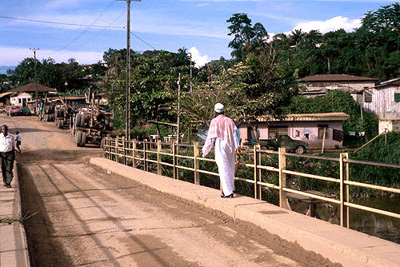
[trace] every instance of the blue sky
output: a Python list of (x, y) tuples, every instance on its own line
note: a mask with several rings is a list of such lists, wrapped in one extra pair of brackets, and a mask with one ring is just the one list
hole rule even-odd
[[(261, 22), (270, 34), (287, 33), (298, 27), (306, 31), (318, 28), (322, 33), (341, 28), (349, 31), (360, 26), (360, 20), (365, 13), (393, 3), (393, 1), (358, 0), (348, 1), (343, 0), (329, 1), (297, 0), (287, 1), (241, 0), (143, 0), (139, 2), (131, 2), (131, 30), (138, 38), (131, 34), (131, 47), (136, 51), (141, 51), (157, 49), (175, 52), (184, 47), (191, 51), (196, 62), (201, 65), (208, 61), (222, 57), (229, 58), (231, 50), (227, 47), (231, 37), (227, 35), (229, 25), (226, 21), (235, 13), (246, 13), (253, 23)], [(30, 48), (39, 48), (36, 57), (40, 60), (51, 57), (58, 63), (65, 62), (70, 58), (74, 58), (81, 64), (95, 63), (102, 59), (102, 54), (110, 48), (121, 49), (126, 47), (126, 32), (123, 28), (126, 24), (126, 2), (113, 0), (0, 0), (0, 66), (14, 66), (27, 57), (34, 57)], [(33, 22), (42, 20), (48, 23)], [(87, 25), (77, 26), (71, 24)]]

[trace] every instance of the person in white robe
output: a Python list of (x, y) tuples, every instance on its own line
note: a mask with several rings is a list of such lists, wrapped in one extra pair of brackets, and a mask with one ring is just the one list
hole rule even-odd
[(235, 151), (239, 144), (238, 138), (236, 134), (237, 128), (232, 119), (229, 118), (224, 115), (224, 107), (221, 103), (217, 103), (214, 108), (216, 116), (211, 122), (205, 143), (202, 149), (202, 156), (205, 157), (212, 148), (215, 142), (215, 158), (218, 168), (223, 193), (221, 197), (228, 198), (232, 198), (235, 188), (234, 183), (235, 161)]

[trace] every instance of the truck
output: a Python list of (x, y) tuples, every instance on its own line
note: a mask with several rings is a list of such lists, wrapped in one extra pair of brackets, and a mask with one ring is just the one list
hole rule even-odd
[(95, 144), (101, 146), (102, 139), (113, 132), (113, 122), (114, 120), (113, 113), (107, 111), (101, 108), (99, 104), (94, 101), (94, 94), (90, 101), (89, 99), (87, 107), (78, 109), (76, 113), (74, 114), (72, 132), (75, 137), (75, 142), (78, 147), (82, 147), (88, 144)]
[(255, 140), (251, 140), (244, 143), (244, 145), (254, 145), (259, 144), (261, 148), (267, 149), (271, 149), (276, 150), (280, 147), (285, 147), (288, 151), (292, 151), (298, 154), (304, 154), (306, 151), (308, 147), (308, 143), (303, 141), (293, 139), (287, 135), (280, 135), (275, 139), (259, 139), (259, 143)]
[(60, 98), (57, 102), (57, 103), (54, 107), (54, 119), (56, 126), (60, 129), (67, 127), (67, 128), (71, 128), (72, 124), (72, 119), (75, 113), (75, 110), (73, 106), (67, 103), (67, 102)]

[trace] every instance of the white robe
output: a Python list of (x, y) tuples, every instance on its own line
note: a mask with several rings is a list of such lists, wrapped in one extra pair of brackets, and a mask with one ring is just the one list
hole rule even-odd
[(228, 146), (227, 142), (221, 139), (217, 138), (215, 142), (215, 158), (218, 168), (221, 183), (223, 192), (225, 196), (232, 194), (235, 189), (234, 183), (235, 161), (235, 151), (238, 145), (237, 138), (234, 138), (235, 142), (232, 152), (230, 146)]
[(232, 119), (228, 118), (223, 115), (219, 115), (211, 121), (210, 126), (205, 144), (202, 150), (204, 158), (212, 148), (215, 142), (215, 158), (218, 168), (220, 179), (222, 186), (223, 194), (227, 196), (233, 193), (234, 189), (235, 153), (236, 149), (239, 144), (238, 137), (236, 133), (237, 129)]

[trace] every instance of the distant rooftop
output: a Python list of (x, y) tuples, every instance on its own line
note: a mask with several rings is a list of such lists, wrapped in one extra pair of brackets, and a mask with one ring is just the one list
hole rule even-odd
[(318, 75), (310, 76), (299, 79), (300, 81), (317, 82), (339, 82), (358, 81), (368, 81), (375, 82), (379, 80), (380, 79), (366, 77), (356, 76), (344, 74), (320, 74)]
[(37, 84), (37, 89), (36, 88), (35, 83), (29, 83), (27, 84), (17, 88), (12, 89), (11, 92), (34, 92), (37, 90), (37, 92), (57, 92), (57, 89), (48, 87), (40, 84)]

